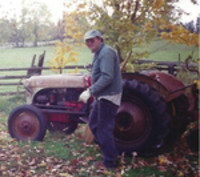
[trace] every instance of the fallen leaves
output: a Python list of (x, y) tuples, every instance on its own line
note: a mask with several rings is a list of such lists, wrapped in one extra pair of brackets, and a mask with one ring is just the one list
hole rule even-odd
[[(0, 176), (19, 177), (38, 177), (36, 176), (47, 177), (51, 176), (60, 177), (81, 177), (100, 176), (119, 177), (138, 176), (142, 177), (149, 176), (147, 177), (166, 176), (178, 176), (176, 177), (191, 176), (198, 177), (198, 156), (192, 152), (180, 143), (170, 152), (161, 154), (151, 158), (146, 158), (140, 157), (135, 151), (132, 155), (132, 157), (126, 157), (124, 153), (118, 157), (119, 166), (116, 169), (103, 171), (96, 169), (94, 165), (95, 161), (101, 159), (101, 155), (99, 147), (95, 144), (86, 144), (80, 135), (80, 130), (74, 134), (66, 136), (57, 134), (51, 135), (47, 135), (46, 139), (42, 142), (18, 142), (10, 138), (5, 128), (5, 124), (0, 124)], [(146, 175), (145, 175), (147, 171), (152, 171)], [(61, 153), (60, 157), (57, 153)], [(65, 152), (66, 149), (70, 150)]]
[(60, 173), (58, 174), (62, 177), (74, 177), (68, 173)]
[(159, 155), (158, 158), (158, 164), (161, 165), (166, 165), (164, 166), (169, 165), (173, 163), (169, 160), (167, 155), (166, 154), (164, 155)]

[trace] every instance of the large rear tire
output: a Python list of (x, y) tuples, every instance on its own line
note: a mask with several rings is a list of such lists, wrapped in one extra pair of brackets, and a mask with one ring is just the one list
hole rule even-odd
[(8, 129), (10, 136), (18, 140), (35, 140), (42, 141), (45, 135), (47, 126), (46, 121), (41, 111), (35, 107), (31, 105), (21, 105), (23, 106), (16, 107), (10, 114), (8, 120)]
[(140, 82), (136, 80), (130, 81), (125, 81), (123, 85), (123, 91), (122, 102), (118, 110), (115, 121), (115, 128), (114, 132), (117, 149), (121, 152), (131, 153), (135, 151), (142, 155), (153, 155), (157, 150), (163, 146), (165, 138), (169, 131), (169, 124), (170, 118), (167, 112), (166, 105), (164, 101), (156, 90), (152, 88), (148, 85), (144, 83)]

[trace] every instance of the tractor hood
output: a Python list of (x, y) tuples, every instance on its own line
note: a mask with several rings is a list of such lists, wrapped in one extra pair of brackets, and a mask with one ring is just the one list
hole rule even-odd
[(86, 79), (89, 77), (85, 75), (78, 75), (80, 74), (75, 75), (67, 74), (63, 75), (59, 74), (60, 75), (53, 75), (37, 76), (33, 76), (28, 79), (24, 82), (24, 86), (27, 88), (32, 89), (52, 88), (83, 88), (87, 87), (87, 84)]
[(58, 74), (56, 75), (49, 75), (37, 76), (33, 76), (28, 79), (24, 81), (24, 85), (26, 92), (26, 97), (27, 103), (31, 103), (31, 101), (35, 94), (39, 91), (43, 89), (50, 88), (86, 88), (90, 86), (90, 79), (87, 75), (79, 74)]

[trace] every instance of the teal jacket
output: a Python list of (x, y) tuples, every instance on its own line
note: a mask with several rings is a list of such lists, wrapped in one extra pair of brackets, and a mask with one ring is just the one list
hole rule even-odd
[(114, 49), (107, 45), (103, 43), (95, 54), (93, 59), (91, 75), (92, 81), (92, 86), (90, 87), (90, 91), (93, 96), (98, 98), (100, 96), (104, 96), (117, 94), (122, 92), (122, 84), (120, 68), (119, 59)]

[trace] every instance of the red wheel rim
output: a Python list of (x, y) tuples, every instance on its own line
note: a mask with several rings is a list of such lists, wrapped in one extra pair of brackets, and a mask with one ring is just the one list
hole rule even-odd
[(115, 137), (119, 140), (129, 142), (133, 142), (142, 141), (146, 138), (151, 130), (151, 120), (149, 119), (150, 115), (149, 112), (141, 102), (137, 100), (133, 100), (129, 101), (130, 100), (124, 100), (121, 104), (118, 110), (115, 120), (115, 133), (114, 131)]
[(16, 115), (12, 124), (12, 128), (13, 132), (16, 137), (17, 138), (21, 140), (29, 140), (27, 139), (33, 140), (39, 134), (40, 128), (40, 124), (38, 119), (36, 115), (33, 113), (29, 111), (25, 111)]

